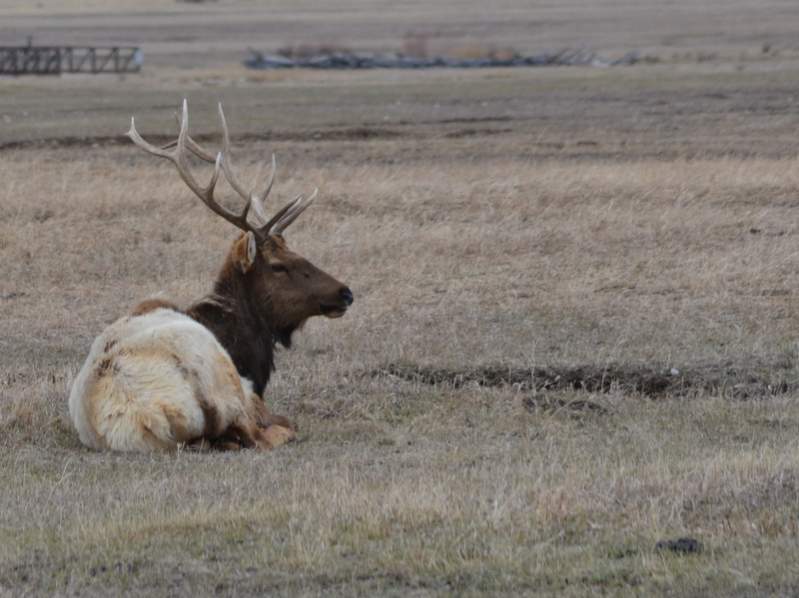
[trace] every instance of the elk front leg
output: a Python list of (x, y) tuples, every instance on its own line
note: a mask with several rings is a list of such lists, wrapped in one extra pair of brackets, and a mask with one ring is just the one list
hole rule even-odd
[(262, 428), (268, 428), (276, 425), (296, 432), (297, 428), (288, 418), (271, 413), (267, 407), (265, 401), (253, 393), (251, 396), (251, 401), (255, 408), (257, 423)]
[(243, 418), (233, 422), (220, 434), (212, 438), (203, 439), (202, 443), (206, 443), (211, 450), (225, 451), (239, 450), (247, 448), (255, 448), (266, 449), (270, 448), (261, 436), (260, 429), (253, 421), (247, 418)]
[(235, 425), (230, 427), (231, 434), (238, 439), (239, 448), (255, 448), (261, 450), (271, 450), (289, 442), (295, 439), (296, 435), (294, 431), (288, 428), (275, 424), (265, 428), (249, 423), (245, 425)]
[(187, 443), (185, 446), (188, 450), (199, 452), (220, 451), (238, 451), (244, 448), (240, 441), (239, 436), (235, 433), (227, 431), (220, 436), (213, 438), (202, 437)]
[(255, 448), (261, 450), (272, 450), (297, 438), (293, 429), (276, 424), (263, 427), (251, 420), (246, 419), (232, 423), (224, 433), (211, 441), (211, 447), (217, 450), (239, 450), (245, 448)]
[(273, 414), (268, 409), (264, 401), (253, 393), (249, 396), (255, 409), (255, 415), (261, 437), (263, 441), (272, 449), (292, 441), (296, 439), (296, 429), (292, 423), (285, 417)]

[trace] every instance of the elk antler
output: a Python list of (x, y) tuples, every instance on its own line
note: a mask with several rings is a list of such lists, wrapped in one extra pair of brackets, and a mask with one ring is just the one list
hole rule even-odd
[[(134, 143), (149, 153), (168, 159), (174, 163), (182, 179), (193, 192), (213, 211), (242, 230), (252, 232), (260, 243), (265, 241), (270, 234), (280, 234), (313, 202), (318, 190), (306, 198), (301, 194), (282, 208), (270, 219), (266, 216), (264, 203), (273, 186), (276, 169), (276, 159), (273, 153), (271, 163), (271, 174), (265, 187), (261, 192), (257, 192), (255, 187), (248, 193), (233, 173), (230, 155), (230, 136), (221, 103), (218, 104), (218, 112), (223, 131), (223, 150), (215, 155), (204, 148), (188, 135), (188, 111), (187, 102), (184, 98), (181, 116), (175, 115), (180, 124), (180, 132), (177, 140), (162, 147), (154, 146), (143, 139), (135, 128), (135, 120), (131, 117), (131, 127), (127, 134)], [(221, 170), (231, 186), (245, 201), (243, 209), (237, 213), (225, 208), (214, 199), (214, 190)], [(202, 187), (191, 174), (188, 167), (187, 150), (202, 160), (215, 164), (213, 176), (207, 187)], [(253, 227), (248, 221), (248, 215), (251, 207), (260, 222), (259, 226)]]

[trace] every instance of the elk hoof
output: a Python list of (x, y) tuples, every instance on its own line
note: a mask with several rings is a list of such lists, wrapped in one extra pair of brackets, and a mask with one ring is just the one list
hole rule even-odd
[(272, 448), (278, 447), (296, 439), (296, 433), (290, 428), (275, 424), (262, 431), (262, 436), (266, 443)]
[(222, 441), (211, 445), (215, 450), (222, 451), (237, 451), (242, 450), (243, 446), (240, 443), (232, 441)]

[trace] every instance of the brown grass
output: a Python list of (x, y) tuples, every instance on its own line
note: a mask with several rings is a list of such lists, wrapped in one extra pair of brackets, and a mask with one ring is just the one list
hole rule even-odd
[[(777, 70), (702, 66), (537, 72), (319, 74), (245, 80), (216, 71), (159, 74), (133, 81), (2, 82), (0, 172), (0, 594), (146, 595), (391, 595), (506, 594), (717, 595), (790, 594), (796, 591), (799, 431), (796, 364), (797, 206), (796, 116), (783, 95), (798, 73), (790, 63)], [(256, 157), (278, 151), (278, 196), (321, 186), (320, 200), (290, 229), (289, 245), (352, 287), (356, 303), (344, 319), (311, 321), (297, 337), (296, 349), (278, 354), (278, 372), (267, 392), (270, 406), (298, 422), (302, 441), (271, 453), (131, 455), (93, 453), (82, 449), (67, 417), (66, 390), (96, 333), (143, 298), (159, 294), (185, 304), (205, 292), (235, 232), (193, 199), (170, 169), (116, 138), (134, 110), (145, 134), (169, 131), (172, 104), (190, 94), (193, 131), (213, 132), (213, 99), (224, 98), (243, 171), (254, 175)], [(641, 393), (619, 381), (581, 388), (487, 380), (486, 372), (536, 373), (536, 367), (556, 372), (669, 372), (673, 367), (696, 383), (691, 392)], [(705, 546), (701, 554), (680, 556), (655, 550), (657, 540), (696, 537)], [(774, 380), (775, 390), (747, 393)]]
[[(794, 159), (537, 163), (512, 158), (485, 163), (480, 170), (459, 161), (427, 165), (411, 162), (330, 169), (310, 157), (287, 160), (280, 190), (285, 193), (320, 181), (325, 196), (292, 232), (291, 244), (353, 286), (357, 304), (345, 320), (310, 322), (296, 350), (282, 354), (269, 400), (299, 422), (305, 442), (270, 454), (139, 456), (91, 454), (81, 450), (66, 418), (66, 386), (96, 332), (142, 297), (158, 293), (186, 302), (204, 291), (233, 233), (190, 198), (170, 169), (124, 147), (86, 154), (63, 150), (28, 150), (5, 156), (0, 174), (8, 183), (2, 201), (3, 308), (2, 458), (8, 484), (0, 499), (7, 517), (0, 556), (0, 580), (6, 587), (58, 591), (136, 588), (157, 593), (218, 586), (221, 592), (517, 591), (538, 588), (559, 592), (675, 588), (721, 591), (788, 586), (793, 570), (784, 566), (795, 540), (797, 413), (792, 396), (739, 404), (710, 395), (656, 402), (622, 393), (545, 392), (544, 397), (561, 405), (585, 398), (605, 408), (602, 412), (530, 408), (524, 390), (439, 387), (364, 373), (390, 363), (445, 366), (647, 363), (653, 367), (779, 361), (793, 356), (794, 227), (790, 218), (797, 173)], [(695, 535), (708, 547), (701, 556), (679, 559), (653, 552), (657, 539)], [(408, 149), (403, 141), (361, 143), (365, 156), (373, 143), (400, 158)]]

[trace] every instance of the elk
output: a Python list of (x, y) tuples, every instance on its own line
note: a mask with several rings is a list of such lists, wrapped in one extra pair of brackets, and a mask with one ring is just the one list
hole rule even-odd
[[(287, 419), (269, 412), (262, 396), (274, 367), (274, 351), (277, 343), (290, 348), (292, 333), (313, 316), (342, 317), (354, 300), (351, 289), (289, 249), (282, 232), (311, 204), (317, 194), (299, 195), (267, 219), (264, 203), (273, 186), (276, 165), (273, 154), (270, 178), (260, 191), (247, 191), (234, 174), (230, 156), (230, 137), (221, 102), (217, 108), (223, 134), (223, 150), (214, 156), (188, 135), (188, 106), (184, 99), (177, 141), (161, 147), (146, 142), (137, 131), (132, 117), (128, 137), (144, 151), (172, 162), (183, 181), (211, 211), (242, 230), (232, 245), (210, 293), (185, 309), (162, 299), (149, 299), (106, 328), (94, 341), (84, 365), (73, 382), (69, 399), (69, 412), (83, 444), (98, 450), (137, 451), (171, 450), (183, 445), (199, 445), (227, 449), (247, 447), (271, 449), (295, 438), (295, 429)], [(240, 210), (233, 211), (215, 199), (215, 189), (221, 173), (245, 203)], [(189, 153), (215, 166), (208, 185), (201, 185), (189, 169)]]

